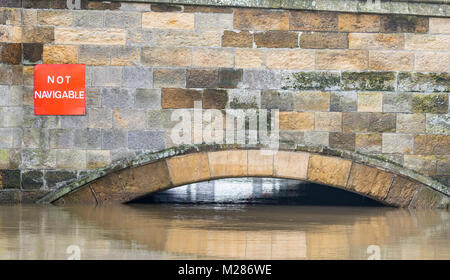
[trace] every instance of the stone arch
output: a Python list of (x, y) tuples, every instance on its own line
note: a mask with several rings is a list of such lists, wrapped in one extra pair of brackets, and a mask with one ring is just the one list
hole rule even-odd
[(239, 177), (266, 177), (296, 179), (344, 189), (376, 200), (390, 206), (420, 208), (449, 208), (450, 200), (446, 187), (428, 177), (413, 172), (388, 161), (347, 151), (326, 148), (308, 147), (286, 150), (264, 150), (253, 147), (242, 147), (201, 145), (179, 147), (142, 155), (135, 160), (123, 162), (92, 172), (80, 180), (61, 187), (42, 198), (39, 203), (72, 204), (110, 204), (125, 203), (142, 196), (183, 185), (193, 183), (224, 178)]

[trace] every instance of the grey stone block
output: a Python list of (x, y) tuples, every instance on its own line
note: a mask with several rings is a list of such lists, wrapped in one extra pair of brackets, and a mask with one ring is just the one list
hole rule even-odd
[(131, 108), (134, 106), (134, 102), (136, 90), (132, 89), (118, 88), (102, 88), (102, 106), (109, 108), (121, 108), (119, 109)]
[(406, 93), (383, 93), (383, 112), (402, 112), (406, 113), (408, 112), (412, 112), (412, 94)]
[(294, 102), (293, 92), (289, 91), (277, 90), (263, 90), (261, 96), (261, 108), (266, 109), (277, 109), (281, 111), (291, 111), (293, 110)]
[(140, 67), (136, 67), (133, 66), (129, 67), (124, 67), (123, 76), (123, 87), (138, 88), (152, 88), (153, 80), (153, 72), (152, 68)]
[(84, 116), (61, 116), (61, 128), (65, 129), (72, 128), (87, 128), (88, 126), (88, 118), (85, 114)]
[(104, 12), (102, 11), (88, 11), (85, 10), (81, 11), (74, 11), (74, 17), (73, 24), (74, 26), (83, 27), (101, 27), (103, 26), (104, 18)]
[(63, 171), (51, 170), (45, 172), (44, 176), (47, 187), (47, 188), (52, 189), (62, 184), (70, 182), (76, 179), (77, 177), (77, 173), (72, 171)]
[(91, 70), (91, 84), (94, 86), (121, 86), (123, 71), (122, 67), (117, 67), (109, 66), (107, 67), (92, 67)]
[(102, 143), (102, 133), (101, 129), (81, 129), (79, 130), (75, 130), (74, 133), (74, 147), (80, 149), (101, 149)]
[(126, 148), (127, 146), (127, 132), (124, 130), (116, 129), (112, 129), (110, 130), (106, 130), (102, 131), (102, 149), (107, 150), (111, 150), (115, 149)]
[(330, 111), (335, 112), (353, 112), (357, 111), (357, 93), (355, 92), (331, 92), (330, 95)]
[(105, 17), (105, 26), (108, 27), (127, 28), (140, 27), (141, 23), (141, 13), (135, 12), (120, 12), (112, 11), (110, 12), (106, 12)]
[(170, 87), (178, 87), (182, 88), (186, 87), (186, 70), (184, 69), (155, 69), (153, 75), (153, 85), (155, 88)]
[(261, 89), (280, 89), (281, 85), (281, 76), (280, 72), (276, 71), (266, 70), (244, 70), (243, 81), (238, 87), (242, 88)]
[(146, 109), (157, 110), (161, 109), (161, 91), (158, 89), (138, 89), (136, 90), (135, 103), (135, 107), (139, 109)]
[(31, 170), (27, 171), (23, 171), (21, 175), (21, 181), (22, 189), (30, 190), (33, 189), (41, 189), (44, 185), (44, 179), (43, 172), (38, 170)]
[(56, 150), (40, 149), (23, 149), (21, 154), (22, 160), (20, 168), (39, 169), (37, 168), (48, 169), (56, 169)]
[(88, 109), (88, 127), (91, 128), (111, 128), (112, 126), (112, 110), (109, 108), (92, 108)]
[(66, 149), (73, 148), (74, 138), (74, 130), (72, 129), (53, 129), (49, 130), (49, 136), (50, 148), (53, 149)]
[(157, 151), (165, 148), (165, 140), (166, 136), (164, 131), (128, 131), (128, 147), (129, 149)]

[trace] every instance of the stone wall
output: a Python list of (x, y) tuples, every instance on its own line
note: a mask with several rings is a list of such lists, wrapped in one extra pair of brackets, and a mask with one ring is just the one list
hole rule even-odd
[[(106, 166), (113, 162), (173, 146), (167, 132), (177, 123), (169, 120), (174, 108), (193, 108), (194, 100), (202, 100), (204, 108), (228, 109), (233, 108), (280, 109), (281, 139), (296, 145), (319, 145), (382, 157), (391, 162), (434, 178), (447, 185), (450, 177), (449, 95), (450, 89), (450, 19), (444, 16), (449, 5), (437, 4), (445, 13), (436, 12), (440, 17), (384, 13), (378, 14), (277, 9), (261, 9), (146, 3), (81, 1), (81, 10), (68, 10), (65, 0), (16, 1), (0, 0), (0, 201), (32, 201), (62, 184), (83, 176), (87, 171)], [(41, 63), (86, 63), (86, 116), (35, 116), (33, 105), (33, 65)]]

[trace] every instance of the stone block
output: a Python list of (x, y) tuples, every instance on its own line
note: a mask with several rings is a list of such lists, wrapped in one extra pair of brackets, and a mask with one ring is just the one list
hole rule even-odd
[(359, 134), (359, 133), (355, 135), (355, 150), (359, 152), (366, 153), (381, 153), (382, 149), (382, 135), (377, 133), (369, 134)]
[(151, 68), (135, 66), (129, 66), (123, 68), (123, 77), (122, 86), (126, 87), (135, 88), (152, 88), (153, 82), (153, 69)]
[(315, 112), (315, 130), (317, 131), (321, 131), (338, 132), (342, 131), (342, 113), (340, 112)]
[(86, 168), (89, 169), (96, 169), (104, 167), (110, 164), (110, 151), (94, 150), (89, 150), (87, 151), (86, 152)]
[(279, 130), (300, 130), (305, 131), (314, 129), (314, 112), (279, 112)]
[(222, 47), (231, 47), (248, 48), (252, 48), (253, 46), (253, 34), (247, 31), (233, 31), (225, 30), (222, 36)]
[(431, 33), (446, 34), (450, 34), (450, 22), (449, 18), (445, 18), (433, 17), (431, 18), (429, 18), (429, 32)]
[(405, 40), (403, 34), (398, 34), (394, 33), (390, 34), (378, 33), (349, 33), (349, 49), (371, 49), (400, 50), (404, 49)]
[(386, 196), (390, 186), (393, 174), (373, 167), (366, 166), (361, 164), (353, 163), (351, 170), (351, 172), (347, 186), (347, 188), (361, 194), (376, 198), (376, 199), (383, 200)]
[(23, 54), (22, 56), (23, 60), (23, 64), (37, 64), (42, 62), (43, 50), (43, 45), (41, 44), (23, 44)]
[(52, 27), (40, 27), (26, 26), (22, 28), (22, 38), (21, 38), (23, 43), (53, 43), (55, 40), (56, 36), (55, 29)]
[(78, 170), (82, 170), (86, 169), (86, 151), (80, 150), (58, 150), (56, 151), (57, 155), (57, 168), (59, 169)]
[(330, 107), (330, 96), (329, 92), (317, 92), (304, 91), (294, 94), (294, 99), (295, 111), (329, 111)]
[(342, 149), (347, 150), (354, 151), (355, 149), (355, 142), (356, 142), (355, 138), (355, 134), (351, 133), (330, 132), (329, 137), (329, 146), (332, 148)]
[(45, 172), (44, 177), (46, 184), (49, 189), (53, 189), (62, 185), (62, 184), (70, 182), (76, 179), (77, 179), (77, 172), (69, 171), (62, 171), (50, 170)]
[(412, 95), (408, 93), (383, 93), (383, 112), (412, 112)]
[(274, 177), (294, 179), (305, 180), (307, 177), (309, 154), (300, 152), (293, 152), (279, 151), (274, 154), (273, 173)]
[(346, 187), (347, 181), (352, 163), (351, 161), (333, 157), (329, 157), (317, 155), (311, 155), (309, 160), (308, 175), (308, 181), (320, 183), (328, 185), (342, 187)]
[(300, 37), (300, 48), (319, 49), (344, 49), (348, 48), (348, 33), (342, 33), (320, 32), (303, 32)]
[(102, 66), (110, 65), (111, 59), (111, 48), (108, 46), (97, 46), (87, 45), (83, 45), (79, 47), (79, 63), (96, 66)]
[(297, 32), (285, 31), (267, 31), (263, 32), (254, 33), (254, 42), (257, 48), (297, 48), (299, 43), (299, 38), (298, 40), (299, 35)]
[(334, 72), (289, 72), (291, 71), (283, 73), (282, 83), (282, 88), (286, 89), (290, 88), (300, 90), (331, 90), (340, 88), (340, 73)]
[(398, 133), (416, 134), (425, 133), (425, 114), (407, 114), (399, 113), (401, 114), (397, 114), (397, 118), (396, 131)]
[(169, 171), (167, 165), (165, 161), (157, 161), (159, 162), (152, 163), (134, 168), (128, 169), (120, 173), (119, 175), (124, 183), (124, 187), (126, 191), (134, 196), (139, 196), (146, 195), (150, 193), (168, 188), (171, 184)]
[(257, 49), (236, 49), (235, 52), (235, 66), (238, 68), (264, 68), (265, 64), (265, 54), (263, 50)]
[(247, 151), (233, 150), (228, 151), (210, 152), (208, 153), (210, 172), (211, 170), (211, 178), (216, 178), (239, 177), (243, 177), (247, 176), (247, 165), (248, 161), (247, 158)]
[(412, 94), (412, 111), (416, 113), (448, 113), (448, 94)]
[(140, 51), (138, 48), (125, 46), (121, 46), (117, 47), (113, 47), (111, 50), (111, 65), (116, 66), (128, 66), (135, 65), (139, 64), (140, 60)]
[(427, 209), (446, 209), (448, 206), (449, 200), (448, 202), (448, 197), (436, 191), (432, 190), (425, 186), (421, 186), (417, 191), (412, 200), (409, 206), (410, 208)]
[(415, 135), (413, 140), (414, 144), (414, 154), (425, 155), (439, 155), (448, 154), (450, 147), (450, 136), (446, 135)]
[(111, 129), (109, 130), (103, 130), (102, 133), (102, 149), (105, 150), (110, 150), (124, 148), (128, 147), (127, 142), (127, 133), (125, 130), (115, 129)]
[(122, 81), (123, 69), (122, 67), (93, 67), (91, 73), (92, 85), (95, 86), (108, 86), (106, 87), (120, 86)]
[(107, 45), (124, 45), (126, 42), (126, 29), (103, 28), (89, 29), (84, 29), (69, 27), (65, 27), (63, 28), (56, 28), (54, 34), (56, 44), (84, 44)]
[(102, 88), (101, 95), (101, 100), (103, 107), (110, 108), (117, 108), (121, 109), (130, 108), (134, 106), (134, 102), (136, 91), (131, 89), (121, 88)]
[(194, 106), (194, 101), (198, 101), (202, 100), (202, 92), (197, 90), (180, 89), (174, 88), (162, 88), (162, 99), (161, 104), (163, 109), (191, 108), (195, 107)]
[(154, 69), (153, 74), (153, 87), (155, 88), (172, 87), (178, 87), (182, 88), (186, 87), (186, 70), (184, 69)]
[(189, 88), (217, 88), (219, 84), (219, 77), (218, 70), (216, 69), (187, 69), (186, 80), (186, 87)]
[(315, 66), (316, 60), (315, 54), (313, 50), (294, 49), (296, 50), (271, 50), (266, 52), (266, 62), (267, 68), (271, 69), (302, 70), (313, 70)]
[(113, 117), (112, 122), (114, 128), (125, 129), (132, 129), (136, 130), (139, 129), (143, 129), (146, 127), (147, 121), (146, 115), (146, 111), (142, 110), (137, 110), (134, 108), (132, 109), (114, 109), (112, 115)]
[(142, 28), (168, 29), (194, 29), (195, 25), (195, 15), (188, 13), (163, 12), (162, 12), (146, 12), (142, 14)]
[(234, 51), (229, 49), (223, 49), (205, 48), (199, 49), (194, 49), (193, 52), (192, 62), (194, 67), (234, 67)]
[(127, 28), (141, 27), (141, 13), (137, 12), (125, 12), (123, 11), (119, 12), (114, 11), (110, 12), (106, 12), (105, 15), (105, 27), (120, 28)]
[(329, 132), (317, 131), (305, 131), (303, 135), (304, 144), (307, 145), (318, 146), (320, 145), (325, 146), (329, 146)]
[(78, 63), (78, 46), (62, 45), (44, 45), (43, 50), (43, 63), (48, 64), (74, 64)]
[(426, 133), (429, 134), (439, 134), (450, 135), (450, 114), (446, 113), (448, 114), (426, 114)]
[(338, 20), (337, 13), (331, 12), (318, 12), (298, 11), (290, 12), (289, 25), (289, 30), (314, 31), (337, 31), (338, 27)]
[(158, 47), (197, 47), (201, 46), (206, 47), (217, 47), (221, 46), (221, 40), (222, 32), (210, 31), (200, 32), (194, 32), (183, 30), (159, 30), (153, 34), (154, 42)]
[(13, 64), (17, 65), (22, 63), (22, 46), (21, 44), (13, 43), (9, 43), (7, 44), (0, 44), (1, 55), (0, 56), (0, 62), (2, 63), (9, 64)]
[(203, 108), (208, 109), (224, 109), (228, 102), (228, 94), (226, 90), (212, 89), (205, 89), (203, 92), (202, 102)]
[(353, 112), (357, 110), (357, 94), (354, 92), (331, 92), (330, 95), (330, 111), (337, 112)]
[(380, 18), (380, 31), (386, 33), (428, 33), (428, 17), (417, 16), (403, 15), (382, 15)]
[(436, 50), (441, 51), (446, 50), (446, 51), (450, 50), (449, 43), (450, 45), (450, 35), (436, 35), (414, 34), (406, 34), (405, 37), (405, 49), (410, 50)]
[(70, 11), (54, 10), (38, 10), (37, 13), (38, 21), (39, 25), (43, 26), (47, 25), (48, 26), (71, 26), (73, 21), (73, 16), (71, 12)]
[(205, 181), (210, 179), (210, 167), (208, 158), (208, 154), (204, 153), (197, 153), (195, 154), (191, 154), (180, 156), (173, 157), (166, 160), (169, 170), (171, 177), (171, 181), (174, 186), (182, 185), (194, 182)]
[(195, 29), (200, 32), (207, 31), (212, 31), (233, 30), (233, 14), (220, 14), (216, 13), (212, 14), (206, 13), (199, 13), (195, 15)]
[(166, 47), (162, 48), (156, 47), (158, 48), (143, 48), (141, 52), (141, 60), (144, 65), (155, 66), (189, 66), (191, 62), (191, 50), (187, 48), (178, 48)]
[(338, 30), (342, 32), (342, 31), (347, 32), (379, 32), (379, 15), (362, 14), (340, 13), (338, 15)]
[(414, 142), (414, 138), (412, 135), (406, 134), (402, 134), (384, 133), (382, 137), (382, 152), (385, 153), (396, 154), (394, 153), (401, 154), (410, 154), (413, 152)]
[(241, 69), (221, 68), (218, 73), (219, 77), (219, 82), (218, 87), (223, 88), (236, 88), (241, 81), (242, 81), (243, 75), (243, 70)]
[(361, 112), (382, 112), (383, 93), (379, 92), (359, 92), (358, 95), (358, 111)]
[(105, 13), (101, 11), (88, 11), (85, 10), (81, 11), (73, 11), (74, 18), (73, 21), (73, 26), (79, 27), (90, 28), (96, 28), (103, 27), (103, 24), (105, 20), (105, 16), (104, 18)]
[(369, 51), (369, 64), (371, 70), (388, 71), (409, 71), (413, 70), (414, 64), (414, 52), (387, 51)]
[(446, 92), (450, 91), (450, 73), (426, 73), (412, 72), (414, 73), (406, 72), (400, 72), (398, 75), (398, 91), (403, 92)]
[(293, 111), (294, 105), (294, 97), (292, 91), (272, 90), (263, 90), (261, 94), (261, 108), (266, 109), (277, 109), (281, 111)]
[(394, 91), (396, 82), (396, 76), (394, 72), (342, 72), (342, 85), (344, 90), (358, 90), (381, 91)]
[(259, 89), (279, 89), (281, 85), (281, 75), (279, 72), (267, 70), (244, 70), (242, 88)]
[(248, 150), (248, 176), (260, 176), (271, 177), (273, 174), (274, 160), (274, 156), (273, 151), (256, 150)]
[(424, 52), (420, 53), (415, 53), (415, 66), (414, 70), (418, 71), (429, 72), (448, 72), (448, 66), (450, 62), (450, 58), (448, 54), (444, 53), (436, 52)]
[(247, 30), (289, 30), (289, 16), (287, 12), (283, 11), (277, 11), (257, 9), (236, 9), (234, 12), (234, 29)]
[(316, 52), (316, 69), (323, 70), (366, 70), (369, 66), (368, 55), (366, 50), (320, 50)]

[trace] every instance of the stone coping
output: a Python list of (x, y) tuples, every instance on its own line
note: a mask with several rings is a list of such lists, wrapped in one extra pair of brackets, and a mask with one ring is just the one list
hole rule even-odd
[(147, 0), (109, 0), (114, 2), (157, 3), (193, 5), (224, 6), (258, 8), (292, 9), (324, 11), (338, 11), (343, 12), (366, 13), (401, 14), (410, 15), (422, 15), (431, 16), (450, 17), (450, 0), (394, 0), (390, 1), (380, 0), (289, 0), (159, 0), (155, 1)]
[[(65, 195), (76, 190), (85, 185), (109, 174), (122, 170), (148, 164), (176, 156), (193, 153), (232, 150), (240, 150), (265, 149), (258, 146), (252, 145), (221, 145), (202, 144), (198, 145), (187, 145), (174, 147), (159, 151), (143, 154), (132, 160), (125, 160), (114, 163), (106, 167), (91, 171), (82, 178), (76, 181), (62, 186), (52, 191), (40, 199), (37, 203), (44, 204), (48, 204)], [(284, 151), (298, 151), (337, 157), (350, 160), (354, 162), (378, 168), (413, 179), (431, 188), (450, 197), (450, 188), (435, 180), (428, 176), (416, 172), (403, 167), (382, 157), (363, 154), (358, 152), (354, 152), (322, 146), (299, 146), (293, 147), (288, 143), (282, 143), (279, 150)]]

